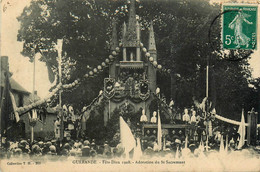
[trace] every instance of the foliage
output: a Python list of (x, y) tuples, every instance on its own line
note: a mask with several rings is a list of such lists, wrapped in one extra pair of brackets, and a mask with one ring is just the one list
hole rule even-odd
[[(224, 60), (234, 56), (244, 56), (249, 52), (237, 51), (233, 51), (223, 52), (220, 47), (220, 23), (219, 18), (210, 29), (210, 25), (213, 20), (220, 12), (220, 6), (215, 4), (211, 4), (206, 0), (185, 0), (179, 1), (159, 0), (143, 0), (136, 3), (136, 11), (138, 15), (141, 26), (143, 43), (147, 48), (148, 38), (148, 28), (150, 25), (150, 21), (153, 21), (157, 46), (159, 63), (173, 71), (171, 74), (171, 83), (169, 83), (169, 76), (161, 75), (158, 85), (169, 100), (170, 96), (176, 101), (175, 105), (181, 108), (190, 107), (193, 103), (192, 97), (200, 101), (205, 97), (205, 85), (207, 57), (210, 61), (209, 78), (209, 94), (211, 99), (216, 107), (218, 113), (225, 116), (235, 116), (235, 118), (240, 118), (241, 108), (251, 109), (256, 103), (257, 97), (253, 95), (257, 90), (248, 86), (251, 79), (251, 72), (247, 59), (236, 61)], [(117, 20), (120, 39), (120, 32), (123, 21), (127, 21), (128, 9), (127, 1), (121, 0), (114, 1), (74, 0), (36, 0), (31, 2), (30, 6), (25, 8), (22, 14), (18, 19), (21, 24), (18, 35), (18, 40), (24, 43), (22, 54), (28, 57), (33, 58), (36, 46), (44, 53), (41, 60), (50, 64), (53, 69), (57, 71), (57, 64), (56, 59), (57, 53), (54, 47), (57, 40), (63, 38), (63, 61), (68, 64), (69, 68), (75, 69), (67, 72), (63, 79), (64, 83), (72, 81), (78, 77), (80, 78), (92, 68), (103, 61), (109, 54), (109, 44), (111, 37), (111, 21), (114, 16)], [(93, 98), (97, 95), (99, 90), (103, 88), (103, 78), (107, 76), (107, 70), (97, 77), (83, 82), (77, 89), (72, 92), (64, 92), (62, 98), (64, 103), (69, 103), (73, 105), (75, 109), (80, 108), (85, 104), (90, 103)], [(209, 30), (212, 34), (209, 40), (208, 36)], [(111, 133), (116, 132), (115, 129), (110, 129)], [(63, 71), (65, 71), (66, 65), (63, 65)]]

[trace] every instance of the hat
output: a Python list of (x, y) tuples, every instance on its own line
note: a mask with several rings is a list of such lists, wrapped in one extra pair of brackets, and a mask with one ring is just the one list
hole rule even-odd
[(65, 143), (64, 148), (68, 150), (70, 149), (70, 147), (69, 143)]
[(46, 144), (49, 148), (52, 144), (49, 140)]
[(181, 144), (181, 140), (177, 139), (175, 139), (175, 143)]
[(49, 148), (52, 153), (55, 152), (56, 152), (56, 147), (53, 145), (52, 144)]

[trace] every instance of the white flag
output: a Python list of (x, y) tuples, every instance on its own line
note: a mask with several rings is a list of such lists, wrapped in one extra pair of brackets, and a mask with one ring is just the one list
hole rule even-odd
[(36, 109), (33, 109), (32, 112), (32, 119), (36, 119), (37, 117), (37, 113)]
[(128, 156), (128, 154), (132, 149), (136, 147), (136, 142), (134, 137), (129, 127), (122, 117), (120, 115), (120, 137), (122, 146), (125, 150), (125, 152)]
[(10, 95), (13, 108), (16, 120), (17, 123), (19, 120), (20, 120), (18, 112), (16, 112), (17, 107), (16, 104), (15, 99), (11, 91), (9, 91), (9, 93)]
[(221, 135), (220, 146), (219, 151), (220, 153), (224, 153), (224, 144), (223, 135)]
[(238, 149), (241, 149), (245, 142), (245, 129), (246, 131), (245, 125), (244, 112), (244, 108), (242, 111), (241, 122), (239, 127), (238, 132), (240, 135), (239, 144), (238, 145)]
[(158, 125), (157, 138), (158, 150), (161, 150), (162, 148), (162, 132), (161, 123), (159, 111), (158, 112)]
[(227, 154), (228, 150), (228, 144), (229, 146), (228, 141), (228, 135), (226, 135), (226, 142), (225, 151)]
[(137, 138), (137, 144), (135, 148), (134, 149), (134, 157), (133, 155), (134, 159), (140, 159), (142, 157), (142, 153), (141, 146), (140, 138)]

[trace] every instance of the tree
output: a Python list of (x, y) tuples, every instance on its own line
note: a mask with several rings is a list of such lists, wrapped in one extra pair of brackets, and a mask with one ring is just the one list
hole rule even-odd
[[(158, 62), (172, 71), (171, 76), (161, 75), (159, 85), (166, 96), (174, 98), (177, 106), (181, 108), (190, 107), (193, 103), (193, 97), (201, 101), (205, 96), (205, 73), (208, 56), (210, 59), (210, 95), (216, 106), (218, 111), (225, 115), (236, 115), (240, 117), (241, 106), (252, 106), (246, 103), (251, 94), (252, 90), (249, 86), (250, 72), (249, 65), (246, 59), (236, 62), (224, 60), (237, 54), (242, 56), (248, 52), (236, 51), (231, 51), (227, 53), (222, 52), (220, 46), (220, 22), (215, 22), (214, 27), (210, 28), (210, 25), (213, 20), (220, 12), (220, 6), (216, 4), (210, 4), (209, 1), (201, 0), (194, 1), (192, 0), (174, 1), (162, 0), (144, 0), (136, 3), (136, 11), (139, 17), (142, 31), (142, 40), (146, 40), (144, 44), (147, 48), (148, 28), (150, 25), (150, 21), (153, 21), (156, 39), (158, 54)], [(63, 83), (71, 82), (77, 78), (83, 78), (84, 74), (108, 57), (109, 53), (109, 44), (111, 37), (111, 24), (112, 18), (116, 18), (118, 30), (122, 30), (123, 21), (127, 21), (128, 9), (128, 5), (127, 1), (121, 0), (114, 1), (74, 0), (40, 0), (36, 1), (32, 1), (30, 6), (25, 8), (19, 19), (21, 26), (18, 35), (18, 41), (24, 41), (23, 55), (28, 57), (33, 58), (37, 46), (43, 53), (41, 60), (51, 65), (52, 69), (57, 70), (57, 63), (56, 61), (57, 53), (54, 47), (57, 39), (63, 38), (64, 42), (63, 47), (63, 70), (64, 72)], [(83, 104), (87, 104), (97, 95), (99, 90), (103, 88), (103, 78), (107, 76), (107, 70), (94, 79), (90, 79), (82, 82), (80, 86), (71, 92), (63, 92), (63, 102), (72, 104), (76, 108), (82, 108)], [(208, 40), (208, 34), (210, 30), (212, 34)], [(165, 82), (172, 78), (172, 83)], [(165, 89), (170, 86), (174, 89)], [(229, 102), (233, 103), (227, 106)]]

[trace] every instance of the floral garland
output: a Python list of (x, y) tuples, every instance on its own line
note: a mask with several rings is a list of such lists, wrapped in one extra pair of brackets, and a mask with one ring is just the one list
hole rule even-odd
[(171, 73), (171, 69), (167, 69), (160, 64), (157, 64), (159, 63), (155, 60), (154, 59), (148, 51), (147, 53), (147, 49), (144, 47), (143, 43), (140, 43), (140, 47), (141, 47), (143, 52), (144, 52), (146, 57), (154, 68), (156, 68), (156, 69), (160, 71), (158, 72), (162, 72), (166, 74), (170, 74)]
[[(52, 90), (52, 92), (47, 95), (44, 99), (37, 101), (29, 105), (21, 107), (14, 109), (15, 110), (13, 111), (21, 114), (27, 112), (36, 107), (46, 102), (52, 97), (61, 89), (67, 89), (75, 87), (81, 84), (81, 83), (79, 78), (72, 82), (73, 83), (65, 84), (59, 83), (56, 87), (56, 88)], [(93, 78), (97, 74), (103, 71), (104, 68), (108, 67), (109, 64), (114, 61), (114, 60), (119, 53), (120, 52), (120, 48), (118, 47), (116, 47), (115, 51), (112, 51), (112, 55), (111, 53), (108, 58), (106, 58), (104, 62), (103, 62), (95, 68), (84, 75), (84, 78)], [(119, 46), (122, 46), (122, 43), (120, 43)]]

